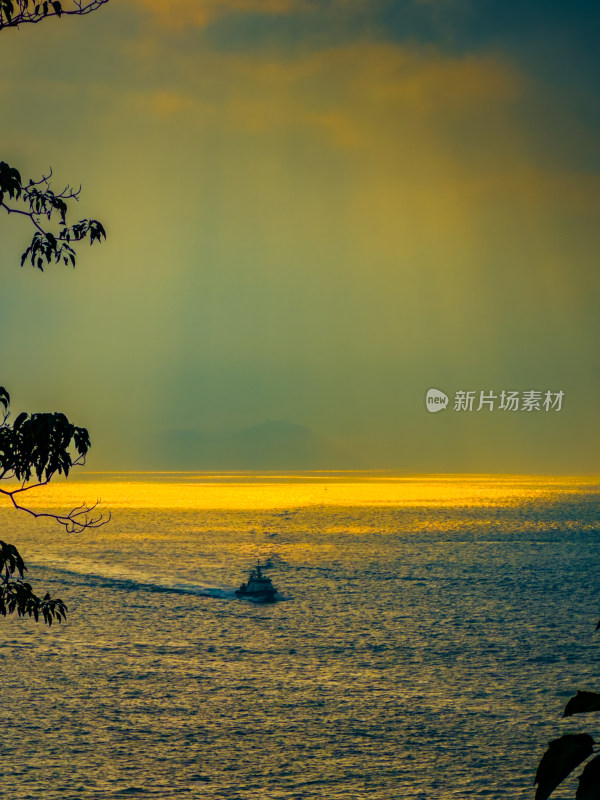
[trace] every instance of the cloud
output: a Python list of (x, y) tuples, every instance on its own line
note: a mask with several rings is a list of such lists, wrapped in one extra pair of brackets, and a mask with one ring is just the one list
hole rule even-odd
[[(349, 138), (356, 141), (359, 131), (381, 130), (382, 116), (389, 122), (402, 115), (413, 124), (415, 118), (428, 123), (433, 119), (506, 108), (521, 96), (525, 82), (522, 75), (508, 63), (489, 55), (453, 57), (440, 54), (434, 49), (361, 42), (340, 47), (302, 53), (284, 59), (265, 54), (224, 54), (207, 50), (176, 55), (170, 66), (171, 83), (154, 92), (160, 112), (175, 112), (190, 107), (189, 99), (192, 95), (204, 104), (212, 104), (225, 113), (229, 112), (242, 124), (245, 119), (250, 129), (267, 129), (272, 125), (298, 125), (302, 120), (309, 126), (317, 126), (343, 140), (349, 135), (348, 125), (355, 128)], [(145, 58), (150, 50), (158, 67), (163, 62), (159, 43), (138, 42), (133, 58)], [(263, 118), (263, 125), (257, 126), (257, 118)], [(341, 127), (346, 131), (338, 137)]]
[[(270, 54), (179, 53), (171, 64), (176, 80), (168, 89), (147, 92), (142, 99), (142, 112), (162, 121), (161, 136), (193, 139), (199, 164), (210, 158), (219, 177), (218, 192), (227, 196), (227, 206), (219, 211), (219, 225), (237, 230), (240, 240), (257, 238), (257, 248), (271, 246), (274, 260), (284, 265), (292, 260), (284, 245), (295, 226), (319, 252), (328, 252), (327, 267), (316, 259), (314, 268), (332, 276), (347, 275), (347, 262), (334, 252), (352, 231), (352, 261), (369, 265), (372, 275), (396, 285), (398, 270), (424, 304), (437, 307), (439, 318), (455, 330), (464, 330), (465, 297), (477, 295), (487, 300), (469, 311), (471, 321), (490, 316), (495, 294), (480, 284), (486, 271), (493, 276), (506, 251), (512, 262), (502, 267), (507, 293), (513, 276), (528, 290), (512, 301), (517, 305), (537, 291), (555, 310), (569, 302), (564, 240), (570, 225), (586, 225), (599, 209), (600, 187), (597, 177), (575, 172), (559, 162), (548, 164), (534, 161), (539, 133), (524, 126), (522, 108), (535, 101), (534, 87), (514, 66), (495, 55), (449, 56), (432, 48), (385, 45), (367, 42), (276, 59)], [(362, 291), (361, 304), (368, 307), (368, 292)], [(313, 273), (309, 262), (302, 269)], [(205, 188), (206, 176), (197, 181)]]
[[(598, 206), (598, 180), (557, 160), (543, 161), (540, 144), (551, 121), (540, 115), (536, 129), (526, 123), (524, 111), (536, 104), (536, 86), (509, 62), (494, 54), (455, 56), (439, 52), (435, 48), (363, 42), (280, 58), (268, 53), (227, 54), (206, 49), (172, 55), (168, 85), (125, 98), (125, 104), (138, 104), (142, 112), (164, 120), (172, 119), (199, 135), (217, 135), (234, 153), (245, 137), (252, 137), (243, 147), (279, 149), (284, 141), (308, 144), (325, 159), (327, 151), (345, 155), (348, 171), (370, 184), (370, 207), (380, 207), (382, 221), (386, 220), (385, 204), (398, 203), (411, 186), (412, 200), (409, 217), (419, 216), (417, 209), (435, 217), (437, 230), (457, 228), (457, 215), (462, 215), (466, 234), (469, 218), (483, 201), (507, 206), (516, 201), (528, 207), (568, 207), (574, 212), (588, 212)], [(160, 44), (156, 44), (155, 63), (162, 64)]]
[(192, 26), (203, 27), (214, 20), (231, 13), (253, 13), (269, 15), (276, 14), (287, 14), (294, 11), (310, 8), (311, 4), (304, 0), (180, 0), (176, 3), (167, 3), (162, 0), (131, 0), (138, 6), (149, 12), (160, 24), (172, 29), (180, 29)]
[(159, 117), (168, 117), (185, 112), (191, 111), (197, 113), (200, 109), (200, 105), (195, 98), (175, 91), (171, 91), (159, 90), (149, 95), (145, 100), (147, 107), (153, 113)]

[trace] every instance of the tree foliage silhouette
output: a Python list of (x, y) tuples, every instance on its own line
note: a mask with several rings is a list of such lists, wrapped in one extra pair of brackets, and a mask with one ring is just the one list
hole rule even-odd
[[(534, 782), (537, 786), (535, 800), (547, 800), (566, 778), (583, 763), (587, 762), (579, 777), (579, 781), (574, 800), (600, 800), (600, 751), (593, 748), (599, 744), (587, 733), (578, 734), (569, 733), (549, 742), (548, 747), (538, 766)], [(576, 695), (569, 699), (563, 713), (564, 718), (577, 714), (596, 712), (600, 711), (600, 694), (588, 691), (578, 691)], [(600, 621), (595, 629), (600, 629)]]
[[(83, 219), (69, 227), (66, 222), (69, 201), (78, 200), (81, 189), (74, 190), (67, 186), (58, 194), (51, 189), (50, 179), (52, 172), (36, 181), (31, 179), (24, 185), (19, 171), (0, 160), (0, 208), (10, 215), (14, 214), (28, 218), (35, 230), (31, 242), (21, 256), (21, 267), (28, 261), (42, 272), (45, 265), (62, 261), (75, 267), (76, 253), (73, 245), (87, 238), (91, 244), (107, 237), (103, 225), (95, 219)], [(58, 218), (57, 229), (53, 232), (49, 227)]]
[(36, 24), (48, 18), (75, 15), (84, 15), (90, 13), (110, 1), (108, 0), (91, 0), (87, 3), (80, 0), (73, 0), (68, 6), (57, 0), (16, 0), (0, 0), (0, 30), (9, 27), (16, 27), (28, 23)]
[[(0, 488), (0, 494), (10, 499), (14, 508), (36, 517), (51, 517), (71, 532), (97, 527), (109, 521), (95, 511), (95, 505), (82, 505), (64, 514), (37, 512), (22, 504), (21, 497), (30, 490), (47, 484), (55, 474), (68, 476), (71, 468), (83, 464), (90, 445), (88, 431), (71, 423), (63, 413), (20, 413), (11, 425), (9, 411), (10, 397), (5, 388), (0, 386), (0, 406), (3, 410), (0, 426), (0, 480), (17, 480), (17, 487)], [(66, 220), (69, 202), (78, 200), (81, 189), (73, 190), (69, 185), (56, 194), (51, 185), (52, 170), (38, 179), (24, 182), (18, 169), (0, 160), (0, 209), (8, 214), (27, 219), (34, 229), (33, 237), (21, 256), (21, 266), (28, 262), (41, 271), (52, 262), (76, 265), (76, 244), (84, 240), (92, 244), (106, 238), (104, 226), (95, 219), (83, 219), (69, 226)], [(32, 586), (23, 579), (27, 568), (15, 545), (0, 540), (0, 614), (4, 616), (15, 613), (51, 624), (66, 618), (67, 608), (62, 600), (51, 598), (48, 592), (42, 598), (34, 593)], [(54, 16), (85, 15), (105, 4), (109, 0), (74, 1), (67, 7), (57, 0), (37, 3), (29, 0), (0, 0), (0, 29), (16, 28), (25, 23), (37, 23)]]
[[(48, 484), (55, 474), (68, 475), (72, 467), (83, 465), (90, 445), (88, 431), (71, 423), (63, 413), (19, 414), (13, 424), (9, 424), (9, 395), (4, 387), (0, 387), (0, 404), (5, 409), (0, 426), (0, 480), (18, 480), (18, 487), (0, 488), (0, 494), (10, 499), (15, 509), (28, 513), (34, 517), (49, 517), (63, 525), (69, 533), (100, 526), (109, 520), (95, 511), (95, 506), (82, 505), (64, 514), (34, 511), (19, 502), (22, 495), (31, 490)], [(66, 617), (67, 606), (59, 599), (52, 599), (48, 593), (42, 598), (35, 594), (30, 584), (24, 581), (24, 573), (27, 569), (20, 554), (15, 546), (0, 540), (0, 615), (16, 613), (20, 616), (30, 616), (49, 625)]]

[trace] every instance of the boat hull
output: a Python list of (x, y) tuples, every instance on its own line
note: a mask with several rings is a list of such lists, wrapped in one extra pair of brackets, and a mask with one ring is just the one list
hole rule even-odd
[(268, 592), (249, 592), (238, 589), (235, 593), (238, 598), (257, 603), (268, 603), (275, 602), (276, 598), (276, 591)]
[(243, 583), (235, 593), (238, 598), (260, 603), (269, 603), (275, 601), (276, 590), (269, 578), (263, 575), (262, 568), (259, 560), (256, 566), (251, 572), (247, 583)]

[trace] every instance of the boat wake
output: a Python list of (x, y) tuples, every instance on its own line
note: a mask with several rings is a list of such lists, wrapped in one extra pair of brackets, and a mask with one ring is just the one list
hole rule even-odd
[(227, 600), (236, 598), (234, 588), (213, 586), (195, 583), (173, 582), (157, 579), (150, 575), (139, 573), (131, 573), (127, 575), (120, 571), (103, 568), (99, 565), (78, 565), (72, 564), (67, 567), (59, 566), (54, 563), (32, 565), (37, 570), (46, 570), (69, 576), (69, 582), (73, 584), (93, 586), (135, 592), (165, 593), (200, 596)]

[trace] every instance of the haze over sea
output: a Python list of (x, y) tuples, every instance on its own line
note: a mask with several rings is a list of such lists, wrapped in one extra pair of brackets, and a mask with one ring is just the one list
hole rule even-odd
[[(66, 509), (97, 497), (113, 519), (106, 527), (70, 535), (50, 521), (34, 520), (3, 505), (0, 509), (4, 539), (18, 545), (34, 587), (63, 598), (70, 610), (67, 623), (49, 628), (12, 617), (0, 623), (3, 707), (2, 765), (7, 796), (51, 800), (141, 797), (180, 798), (370, 800), (532, 797), (533, 775), (547, 741), (569, 731), (593, 730), (593, 720), (560, 718), (567, 698), (578, 689), (598, 689), (599, 642), (593, 631), (600, 616), (598, 478), (495, 476), (405, 476), (379, 473), (231, 474), (166, 473), (96, 474), (49, 486), (30, 500), (30, 506)], [(256, 605), (236, 599), (234, 592), (257, 557), (272, 564), (269, 574), (283, 598), (273, 605)], [(569, 783), (556, 799), (569, 797)]]

